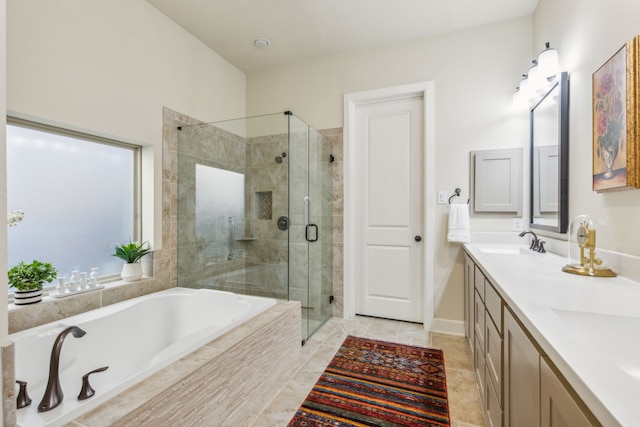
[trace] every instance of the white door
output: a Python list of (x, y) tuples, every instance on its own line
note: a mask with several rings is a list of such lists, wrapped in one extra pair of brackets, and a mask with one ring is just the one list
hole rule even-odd
[(424, 280), (423, 261), (424, 205), (423, 150), (424, 132), (422, 95), (360, 105), (355, 111), (355, 126), (356, 208), (356, 259), (355, 309), (358, 314), (423, 323), (423, 292)]

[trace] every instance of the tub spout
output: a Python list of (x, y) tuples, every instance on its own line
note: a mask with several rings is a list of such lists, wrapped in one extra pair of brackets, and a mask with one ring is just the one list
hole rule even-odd
[(45, 393), (38, 407), (38, 412), (43, 412), (48, 411), (56, 407), (62, 402), (64, 395), (60, 382), (59, 373), (59, 363), (62, 346), (65, 338), (70, 333), (77, 338), (84, 336), (86, 332), (78, 327), (74, 326), (71, 326), (62, 331), (57, 337), (53, 345), (50, 361), (49, 375)]

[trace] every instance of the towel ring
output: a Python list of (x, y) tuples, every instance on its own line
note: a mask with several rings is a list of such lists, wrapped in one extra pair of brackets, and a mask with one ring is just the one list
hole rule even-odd
[[(461, 189), (460, 188), (456, 188), (454, 191), (454, 194), (449, 197), (448, 202), (450, 205), (451, 203), (451, 199), (454, 197), (460, 197), (461, 191)], [(467, 201), (467, 204), (469, 204), (469, 198)]]

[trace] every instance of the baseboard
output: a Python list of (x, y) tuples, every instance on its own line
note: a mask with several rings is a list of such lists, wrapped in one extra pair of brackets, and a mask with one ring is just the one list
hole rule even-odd
[(435, 318), (433, 322), (433, 327), (432, 332), (444, 333), (454, 335), (465, 336), (464, 323), (465, 322), (452, 320), (447, 319)]

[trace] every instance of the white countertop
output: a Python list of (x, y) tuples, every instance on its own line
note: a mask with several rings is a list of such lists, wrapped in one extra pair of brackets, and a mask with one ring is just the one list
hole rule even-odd
[[(620, 277), (610, 278), (587, 277), (562, 272), (561, 268), (567, 263), (567, 258), (548, 253), (540, 254), (526, 250), (527, 246), (480, 244), (464, 244), (466, 250), (481, 268), (505, 301), (548, 356), (598, 419), (605, 426), (640, 426), (640, 284)], [(511, 248), (502, 252), (517, 252), (517, 248), (524, 248), (523, 253), (491, 253), (492, 249)]]

